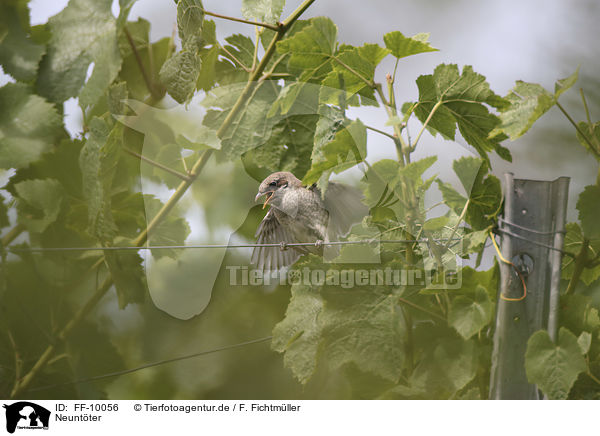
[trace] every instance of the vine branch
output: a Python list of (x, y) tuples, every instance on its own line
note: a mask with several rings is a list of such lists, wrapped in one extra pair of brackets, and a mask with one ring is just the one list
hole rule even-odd
[(243, 23), (266, 28), (277, 32), (280, 30), (280, 26), (261, 22), (255, 22), (247, 20), (241, 18), (233, 17), (204, 10), (204, 14), (214, 17), (224, 19), (231, 21)]
[(146, 157), (136, 152), (125, 147), (122, 149), (127, 153), (151, 165), (161, 169), (183, 180), (189, 180), (190, 177), (187, 175), (178, 171), (168, 167), (160, 163)]

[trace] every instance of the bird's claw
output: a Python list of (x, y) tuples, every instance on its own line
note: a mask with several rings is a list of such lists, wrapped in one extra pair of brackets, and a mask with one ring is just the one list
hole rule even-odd
[(315, 246), (316, 248), (320, 248), (322, 247), (324, 242), (322, 241), (324, 240), (318, 240), (315, 242)]
[(280, 251), (285, 251), (289, 248), (288, 247), (286, 242), (280, 242)]

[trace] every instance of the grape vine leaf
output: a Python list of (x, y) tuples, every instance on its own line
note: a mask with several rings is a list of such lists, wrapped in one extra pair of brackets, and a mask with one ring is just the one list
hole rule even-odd
[[(577, 132), (577, 138), (582, 145), (587, 149), (590, 150), (593, 145), (593, 153), (597, 159), (600, 154), (600, 122), (592, 123), (592, 124), (582, 121), (578, 123), (579, 130)], [(584, 137), (580, 132), (580, 131), (585, 134), (585, 140)], [(592, 144), (591, 146), (588, 142), (588, 139)]]
[[(566, 228), (567, 232), (565, 236), (564, 246), (566, 250), (572, 253), (576, 253), (580, 251), (584, 240), (584, 237), (580, 226), (576, 223), (567, 223)], [(600, 277), (600, 264), (592, 268), (585, 268), (581, 275), (581, 280), (588, 286)], [(562, 273), (562, 278), (568, 280), (571, 278), (574, 270), (574, 261), (571, 257), (563, 256)], [(600, 252), (600, 238), (589, 241), (592, 248), (596, 253)]]
[(62, 121), (54, 106), (39, 96), (32, 94), (27, 86), (23, 84), (13, 84), (9, 83), (0, 89), (0, 168), (22, 168), (39, 159), (43, 153), (50, 150), (52, 145), (61, 133)]
[(116, 234), (117, 228), (113, 218), (111, 205), (112, 185), (120, 150), (122, 146), (123, 124), (118, 123), (113, 127), (103, 119), (95, 117), (90, 121), (90, 136), (82, 148), (79, 161), (82, 172), (83, 193), (87, 200), (88, 208), (88, 232), (103, 242), (110, 241)]
[[(52, 35), (49, 42), (48, 51), (42, 60), (37, 82), (38, 93), (54, 103), (61, 103), (71, 97), (79, 95), (79, 104), (84, 110), (95, 104), (118, 74), (121, 66), (121, 57), (118, 46), (117, 35), (117, 23), (111, 12), (112, 0), (71, 0), (66, 8), (48, 20), (48, 25)], [(94, 65), (92, 73), (86, 83), (86, 74), (92, 61)]]
[(512, 141), (526, 133), (536, 121), (558, 102), (558, 97), (572, 86), (577, 81), (578, 77), (579, 67), (573, 74), (566, 78), (557, 81), (554, 93), (550, 93), (539, 84), (517, 81), (515, 86), (505, 98), (509, 103), (507, 107), (499, 108), (501, 112), (499, 116), (501, 120), (501, 124), (495, 130), (490, 133), (490, 138), (501, 133), (509, 136)]
[(9, 74), (17, 80), (24, 81), (30, 81), (35, 78), (40, 60), (45, 52), (45, 47), (33, 41), (29, 34), (29, 11), (26, 2), (3, 2), (0, 6), (0, 29), (5, 29), (7, 33), (4, 38), (0, 38), (0, 62), (5, 72)]
[(478, 366), (478, 351), (473, 340), (466, 341), (449, 331), (439, 331), (431, 327), (421, 327), (415, 333), (415, 339), (421, 344), (424, 339), (422, 335), (424, 330), (431, 331), (437, 335), (432, 338), (429, 333), (426, 337), (432, 344), (424, 349), (424, 354), (410, 378), (411, 387), (422, 392), (418, 397), (423, 398), (451, 398), (475, 378)]
[[(186, 219), (178, 215), (177, 210), (174, 210), (154, 228), (153, 232), (148, 236), (149, 245), (166, 246), (173, 246), (184, 245), (186, 239), (190, 232), (190, 227)], [(144, 203), (146, 214), (146, 220), (151, 220), (164, 205), (160, 200), (150, 195), (144, 195)], [(160, 249), (158, 250), (152, 250), (153, 257), (158, 260), (162, 257), (167, 256), (176, 259), (181, 251), (181, 249)], [(142, 228), (146, 228), (149, 222), (143, 222)]]
[(448, 314), (448, 322), (465, 340), (470, 338), (484, 327), (491, 321), (493, 312), (493, 305), (486, 290), (482, 286), (478, 286), (472, 296), (460, 295), (453, 299)]
[(598, 309), (595, 307), (591, 296), (580, 294), (561, 295), (560, 302), (561, 324), (569, 328), (569, 330), (577, 334), (584, 331), (593, 331), (600, 327), (600, 318)]
[(64, 190), (61, 184), (55, 179), (34, 179), (23, 181), (15, 184), (15, 188), (18, 200), (19, 222), (23, 224), (29, 231), (42, 233), (50, 224), (56, 221), (61, 211), (62, 204), (65, 199)]
[(376, 66), (390, 51), (373, 44), (366, 44), (361, 47), (355, 47), (344, 45), (339, 48), (338, 52), (332, 59), (332, 69), (322, 82), (323, 87), (320, 92), (320, 102), (324, 104), (337, 104), (343, 107), (347, 105), (359, 105), (358, 99), (352, 97), (357, 93), (362, 97), (361, 101), (363, 105), (377, 105), (374, 95), (373, 82)]
[(288, 63), (288, 69), (298, 72), (300, 81), (317, 80), (321, 80), (331, 69), (331, 60), (336, 51), (337, 45), (337, 27), (329, 18), (323, 17), (318, 17), (310, 19), (310, 24), (292, 36), (277, 43), (277, 49), (279, 53), (285, 53), (289, 54)]
[(286, 367), (290, 368), (297, 379), (304, 384), (308, 381), (315, 371), (317, 364), (317, 356), (321, 334), (321, 327), (318, 321), (318, 317), (323, 307), (323, 302), (319, 292), (306, 285), (294, 284), (291, 289), (292, 296), (283, 320), (275, 326), (273, 332), (272, 349), (284, 354), (284, 363)]
[(405, 37), (400, 31), (394, 31), (385, 34), (383, 38), (386, 46), (395, 57), (399, 59), (409, 56), (427, 52), (439, 51), (439, 50), (431, 46), (428, 41), (429, 37), (429, 33), (420, 33), (410, 37)]
[(547, 331), (541, 330), (534, 333), (528, 341), (525, 362), (527, 377), (530, 382), (535, 384), (551, 399), (567, 399), (570, 390), (580, 373), (586, 371), (587, 366), (576, 336), (562, 326), (559, 331), (557, 344), (553, 343)]
[(144, 271), (142, 265), (142, 259), (138, 253), (113, 251), (105, 251), (104, 258), (112, 277), (118, 298), (119, 308), (124, 309), (129, 303), (139, 303), (143, 301), (147, 289)]
[[(344, 289), (338, 286), (326, 286), (322, 291), (325, 303), (319, 319), (322, 324), (324, 343), (323, 353), (330, 367), (336, 369), (351, 363), (363, 371), (372, 373), (387, 380), (398, 382), (405, 360), (403, 346), (405, 334), (402, 311), (398, 306), (395, 291), (379, 286), (364, 286), (351, 289)], [(365, 269), (364, 274), (370, 274)]]
[(255, 20), (259, 22), (271, 23), (275, 23), (279, 21), (282, 12), (285, 4), (285, 0), (242, 0), (242, 14), (245, 19), (250, 20)]
[(586, 238), (591, 239), (600, 239), (600, 223), (598, 219), (600, 216), (600, 186), (596, 185), (590, 185), (585, 187), (583, 192), (579, 196), (576, 206), (579, 212), (578, 217), (581, 223), (581, 228)]
[[(141, 18), (134, 22), (126, 22), (124, 30), (119, 37), (119, 47), (123, 60), (118, 79), (126, 83), (129, 97), (140, 100), (145, 100), (152, 92), (156, 95), (164, 95), (165, 89), (159, 79), (159, 72), (166, 59), (170, 43), (169, 38), (163, 38), (151, 44), (149, 37), (150, 23)], [(152, 89), (148, 89), (148, 85), (141, 75), (140, 62), (143, 67), (148, 80)], [(137, 53), (134, 53), (128, 36), (130, 36)]]
[[(252, 149), (267, 142), (272, 134), (273, 127), (279, 120), (275, 117), (269, 118), (268, 114), (278, 91), (275, 87), (267, 86), (258, 86), (251, 98), (246, 101), (242, 109), (235, 119), (230, 124), (228, 129), (220, 135), (222, 150), (225, 158), (232, 160)], [(214, 88), (211, 96), (205, 98), (202, 103), (205, 107), (210, 107), (203, 121), (204, 125), (217, 131), (221, 126), (233, 107), (244, 88), (245, 84), (236, 84)], [(223, 110), (214, 109), (219, 108)]]
[(306, 184), (310, 185), (318, 181), (324, 173), (332, 171), (338, 173), (347, 169), (363, 161), (366, 156), (366, 126), (359, 120), (355, 120), (336, 133), (333, 140), (319, 147), (313, 148), (312, 160), (312, 164), (310, 169), (302, 181)]
[(200, 73), (202, 58), (199, 51), (202, 45), (204, 10), (200, 0), (179, 0), (177, 4), (177, 20), (179, 33), (182, 43), (182, 49), (165, 61), (159, 73), (160, 80), (165, 84), (168, 93), (179, 103), (188, 102), (193, 96)]
[(414, 112), (422, 123), (426, 123), (429, 117), (428, 127), (440, 133), (446, 138), (454, 140), (457, 126), (464, 139), (478, 152), (485, 161), (489, 161), (487, 153), (491, 151), (497, 151), (501, 158), (508, 158), (507, 150), (500, 146), (500, 141), (506, 138), (501, 134), (490, 138), (490, 132), (500, 124), (500, 119), (489, 111), (486, 105), (499, 109), (506, 107), (508, 102), (494, 93), (491, 89), (483, 76), (473, 71), (472, 66), (465, 66), (460, 75), (457, 65), (440, 64), (435, 69), (433, 75), (420, 76), (417, 80), (419, 91), (419, 102), (414, 107)]
[(307, 114), (308, 115), (291, 115), (282, 119), (273, 128), (272, 135), (268, 142), (246, 153), (245, 157), (251, 159), (258, 167), (268, 169), (269, 173), (277, 171), (289, 171), (302, 179), (310, 167), (310, 158), (313, 147), (313, 142), (316, 126), (319, 116)]
[[(453, 162), (453, 168), (468, 195), (469, 204), (467, 208), (465, 219), (475, 230), (484, 230), (494, 223), (495, 215), (499, 212), (502, 199), (502, 194), (500, 182), (496, 177), (490, 174), (486, 175), (488, 171), (488, 167), (483, 160), (471, 157), (463, 157)], [(437, 183), (445, 202), (457, 215), (461, 215), (467, 200), (449, 184), (438, 179)]]

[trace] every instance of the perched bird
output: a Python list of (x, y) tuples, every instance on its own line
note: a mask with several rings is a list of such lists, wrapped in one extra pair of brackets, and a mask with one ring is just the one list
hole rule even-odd
[(314, 185), (307, 187), (303, 186), (301, 181), (289, 172), (277, 172), (268, 176), (260, 185), (255, 201), (266, 195), (263, 207), (270, 206), (255, 235), (259, 244), (272, 243), (283, 244), (303, 242), (314, 242), (314, 245), (289, 247), (286, 251), (280, 247), (255, 247), (250, 261), (260, 270), (278, 270), (295, 262), (300, 255), (308, 253), (323, 254), (323, 243), (334, 241), (348, 233), (353, 223), (359, 222), (367, 212), (366, 206), (361, 202), (362, 196), (358, 189), (342, 184), (329, 183), (325, 196), (322, 200), (321, 191)]

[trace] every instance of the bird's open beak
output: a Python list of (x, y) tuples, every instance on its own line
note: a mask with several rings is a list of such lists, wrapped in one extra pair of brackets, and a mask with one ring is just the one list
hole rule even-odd
[(255, 198), (255, 201), (258, 201), (259, 198), (265, 195), (267, 195), (267, 196), (263, 205), (263, 209), (266, 207), (269, 201), (272, 197), (274, 193), (273, 191), (269, 191), (265, 192), (258, 192)]

